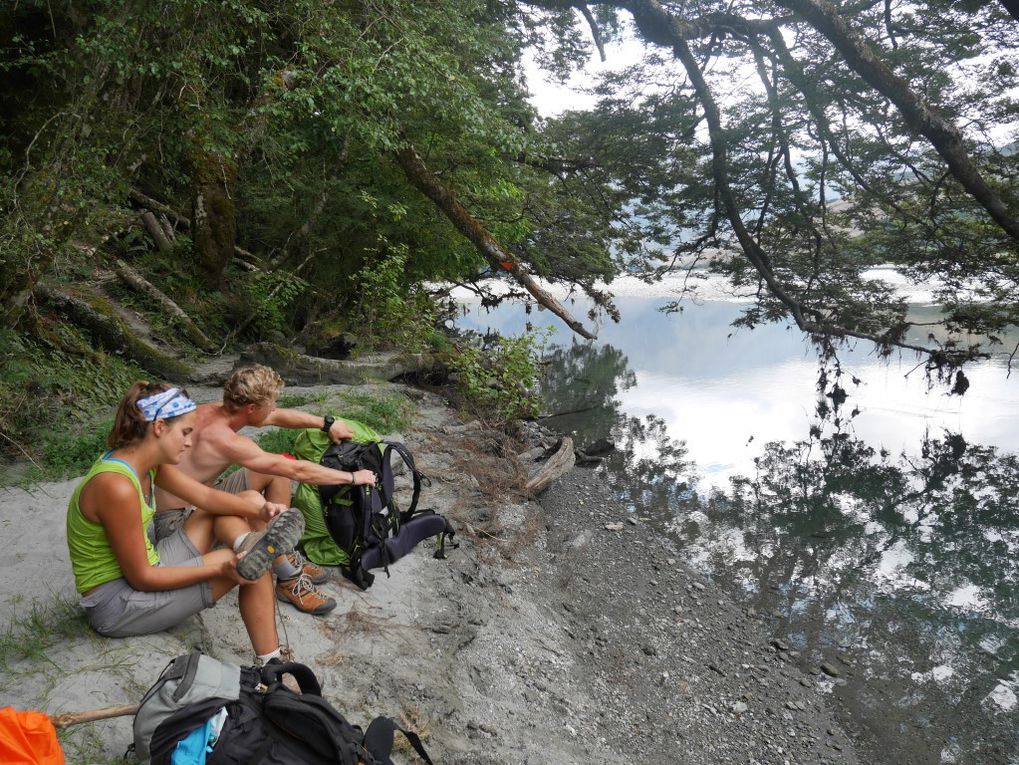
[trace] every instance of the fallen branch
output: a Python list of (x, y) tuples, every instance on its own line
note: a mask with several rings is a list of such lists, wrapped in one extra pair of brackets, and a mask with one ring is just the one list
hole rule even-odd
[(49, 717), (55, 728), (63, 728), (83, 723), (124, 716), (135, 715), (140, 707), (137, 703), (132, 705), (124, 705), (79, 712), (65, 713)]
[(160, 223), (151, 211), (147, 211), (141, 214), (142, 222), (146, 230), (153, 239), (157, 248), (161, 253), (168, 254), (172, 252), (173, 246)]
[[(191, 230), (191, 219), (177, 212), (168, 206), (143, 194), (132, 188), (128, 193), (130, 199), (143, 207), (155, 212), (159, 212), (165, 215), (176, 223)], [(260, 263), (259, 259), (252, 253), (240, 247), (235, 245), (234, 250), (235, 255)], [(260, 270), (257, 266), (247, 262), (239, 261), (248, 269), (254, 271)]]
[(497, 272), (503, 270), (507, 271), (543, 306), (559, 317), (576, 333), (588, 339), (594, 339), (595, 335), (584, 327), (556, 298), (539, 285), (532, 275), (526, 271), (518, 258), (505, 250), (488, 231), (456, 198), (454, 192), (441, 181), (427, 166), (413, 147), (408, 144), (394, 154), (409, 181), (441, 210), (461, 234), (466, 237)]
[(214, 349), (214, 344), (176, 303), (122, 260), (115, 260), (115, 268), (117, 275), (131, 287), (153, 299), (159, 307), (175, 321), (182, 328), (188, 339), (203, 350), (210, 351)]

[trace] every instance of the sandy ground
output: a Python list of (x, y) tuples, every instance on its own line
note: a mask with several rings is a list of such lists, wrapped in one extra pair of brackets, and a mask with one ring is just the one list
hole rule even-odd
[[(534, 444), (515, 440), (460, 420), (437, 395), (387, 383), (376, 388), (406, 394), (416, 405), (412, 426), (395, 437), (408, 443), (434, 484), (423, 493), (422, 506), (444, 512), (459, 529), (460, 547), (441, 562), (424, 545), (363, 593), (337, 578), (323, 586), (340, 604), (326, 617), (306, 616), (282, 605), (280, 623), (299, 660), (313, 666), (329, 699), (356, 724), (379, 714), (394, 715), (421, 732), (436, 763), (484, 765), (500, 763), (857, 763), (854, 748), (831, 714), (827, 693), (838, 679), (796, 670), (785, 647), (773, 644), (767, 620), (734, 605), (716, 586), (683, 568), (669, 544), (613, 503), (607, 488), (592, 471), (576, 469), (533, 502), (518, 493), (528, 469), (513, 457)], [(8, 553), (0, 558), (0, 670), (1, 703), (55, 713), (136, 702), (171, 657), (197, 649), (224, 660), (248, 664), (252, 658), (233, 595), (166, 634), (123, 640), (99, 638), (87, 630), (76, 604), (64, 533), (66, 505), (75, 480), (0, 491), (0, 528)], [(117, 763), (132, 739), (130, 717), (73, 727), (61, 736), (70, 763)], [(324, 399), (307, 409), (320, 412), (343, 386), (286, 389)], [(213, 398), (215, 389), (191, 389), (197, 398)]]

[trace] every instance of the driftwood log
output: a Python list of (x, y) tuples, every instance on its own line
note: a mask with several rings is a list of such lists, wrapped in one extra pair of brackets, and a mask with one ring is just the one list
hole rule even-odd
[(212, 342), (180, 307), (164, 293), (148, 281), (122, 260), (116, 260), (115, 265), (115, 270), (118, 276), (131, 287), (153, 299), (158, 307), (180, 327), (191, 342), (206, 351), (211, 351), (215, 347)]
[(342, 384), (353, 385), (382, 380), (392, 380), (406, 374), (428, 371), (436, 367), (436, 361), (431, 354), (381, 353), (363, 357), (355, 361), (327, 359), (310, 356), (270, 343), (257, 343), (242, 352), (236, 365), (241, 366), (257, 363), (269, 366), (276, 370), (288, 384), (306, 385), (325, 384)]
[(138, 704), (111, 707), (79, 712), (66, 713), (49, 717), (55, 728), (63, 728), (83, 723), (136, 714), (139, 708)]
[(532, 496), (538, 495), (554, 481), (573, 468), (576, 461), (573, 442), (571, 438), (564, 436), (557, 450), (553, 455), (525, 485), (525, 491)]

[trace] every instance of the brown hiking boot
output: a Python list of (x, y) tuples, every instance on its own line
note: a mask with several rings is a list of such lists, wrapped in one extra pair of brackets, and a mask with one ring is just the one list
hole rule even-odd
[(324, 567), (312, 562), (304, 557), (302, 554), (295, 550), (285, 555), (289, 562), (309, 578), (313, 584), (318, 585), (323, 584), (331, 578), (330, 572)]
[(336, 606), (336, 601), (332, 598), (325, 595), (315, 586), (307, 575), (303, 574), (290, 580), (280, 580), (276, 586), (277, 599), (284, 602), (289, 602), (302, 612), (318, 615), (326, 614)]

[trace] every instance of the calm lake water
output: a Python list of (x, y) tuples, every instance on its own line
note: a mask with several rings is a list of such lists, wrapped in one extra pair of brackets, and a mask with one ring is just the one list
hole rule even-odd
[[(630, 509), (679, 541), (689, 563), (728, 582), (736, 594), (772, 621), (772, 631), (801, 653), (796, 663), (814, 673), (823, 660), (840, 669), (841, 678), (815, 677), (819, 686), (834, 694), (850, 725), (874, 744), (877, 761), (892, 763), (1019, 763), (1019, 482), (1019, 371), (1009, 378), (1006, 359), (1019, 334), (1005, 336), (1005, 355), (966, 368), (971, 386), (963, 397), (949, 395), (945, 385), (931, 387), (911, 353), (880, 360), (867, 343), (839, 351), (840, 378), (831, 362), (824, 368), (829, 391), (836, 380), (849, 396), (840, 408), (818, 392), (819, 360), (811, 345), (794, 328), (770, 324), (751, 331), (731, 327), (745, 303), (710, 278), (702, 284), (702, 298), (672, 316), (661, 312), (678, 283), (650, 286), (626, 279), (612, 285), (623, 321), (600, 323), (597, 341), (580, 341), (550, 313), (509, 303), (488, 311), (462, 293), (461, 328), (512, 335), (531, 327), (557, 327), (545, 352), (549, 370), (541, 387), (548, 425), (573, 435), (581, 447), (608, 438), (617, 448), (599, 468)], [(912, 312), (920, 319), (938, 314), (927, 294), (912, 292)], [(895, 274), (877, 269), (874, 276), (894, 281)], [(578, 300), (573, 312), (584, 316), (588, 305)]]

